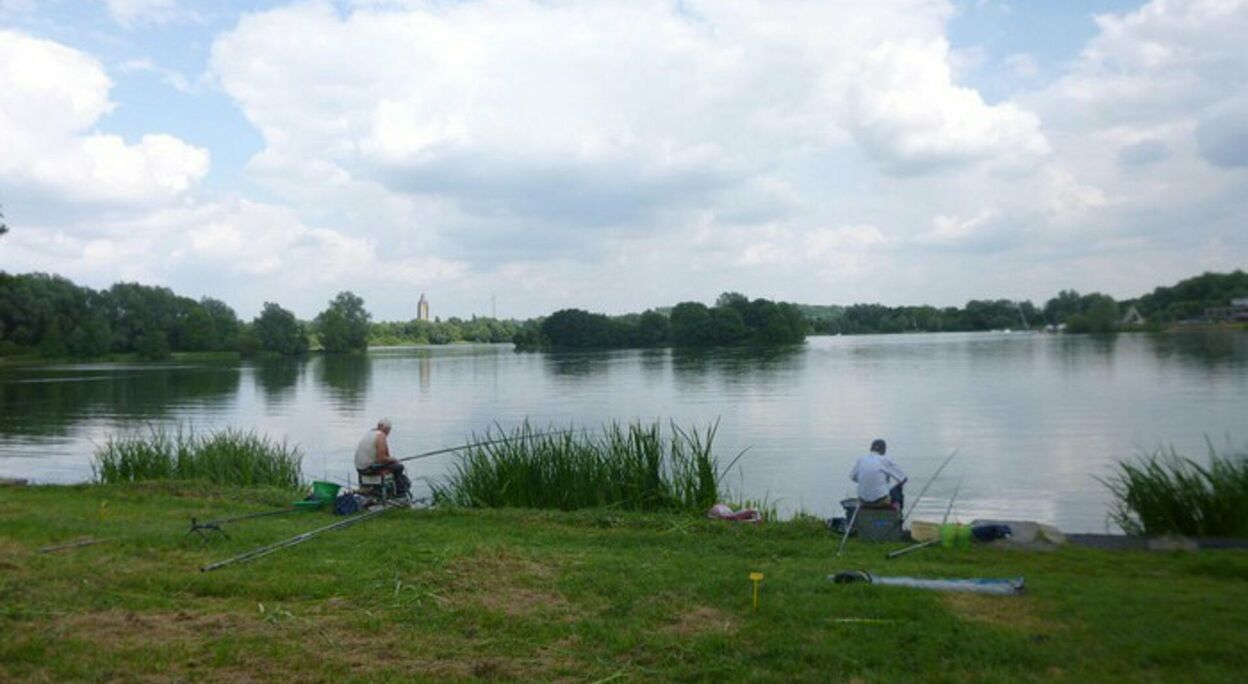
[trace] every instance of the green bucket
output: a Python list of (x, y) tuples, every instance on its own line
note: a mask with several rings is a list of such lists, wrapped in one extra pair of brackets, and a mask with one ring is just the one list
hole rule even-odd
[(970, 548), (972, 535), (970, 526), (957, 524), (945, 524), (940, 526), (940, 538), (941, 546), (945, 548)]
[(335, 483), (322, 481), (314, 481), (312, 484), (312, 497), (317, 500), (324, 502), (331, 501), (335, 499), (341, 487), (340, 485)]

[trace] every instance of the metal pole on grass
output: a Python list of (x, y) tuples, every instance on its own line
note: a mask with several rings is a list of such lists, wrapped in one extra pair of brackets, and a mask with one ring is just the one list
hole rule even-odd
[(363, 514), (297, 535), (291, 538), (257, 548), (234, 557), (213, 563), (201, 568), (201, 572), (207, 572), (236, 563), (254, 560), (282, 549), (302, 543), (309, 540), (319, 534), (325, 532), (350, 526), (378, 516), (388, 511), (390, 507), (383, 508)]

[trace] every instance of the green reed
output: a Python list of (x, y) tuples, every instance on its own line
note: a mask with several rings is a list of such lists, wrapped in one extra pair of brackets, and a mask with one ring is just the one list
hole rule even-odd
[(146, 433), (111, 437), (96, 449), (93, 462), (94, 479), (101, 483), (127, 482), (145, 480), (200, 480), (214, 483), (245, 486), (263, 485), (295, 489), (300, 486), (302, 454), (298, 447), (275, 441), (251, 431), (244, 431), (230, 428), (200, 433), (179, 426), (175, 428), (153, 427)]
[(1191, 459), (1179, 456), (1174, 449), (1157, 451), (1136, 461), (1119, 463), (1115, 474), (1104, 481), (1116, 501), (1109, 517), (1129, 534), (1178, 534), (1190, 536), (1225, 536), (1248, 537), (1248, 452), (1221, 456), (1210, 444), (1208, 463), (1203, 465)]
[(672, 423), (666, 435), (658, 421), (651, 423), (607, 424), (596, 435), (585, 430), (538, 434), (528, 423), (509, 432), (491, 430), (475, 441), (506, 440), (464, 451), (444, 481), (431, 483), (436, 503), (473, 507), (518, 507), (568, 510), (601, 507), (649, 511), (670, 510), (703, 511), (718, 501), (724, 493), (713, 445), (718, 423), (701, 430), (684, 430)]

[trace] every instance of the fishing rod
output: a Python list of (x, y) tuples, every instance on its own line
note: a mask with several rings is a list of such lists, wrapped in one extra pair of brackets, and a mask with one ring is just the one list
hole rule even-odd
[(542, 433), (525, 434), (489, 440), (453, 447), (443, 448), (395, 460), (398, 462), (404, 462), (467, 449), (503, 443), (511, 441), (572, 433), (577, 429), (550, 431)]
[[(889, 560), (938, 543), (941, 541), (939, 535), (937, 538), (909, 546), (886, 554), (885, 559)], [(941, 523), (942, 528), (946, 524), (959, 493), (964, 477), (959, 480)]]
[(378, 516), (398, 506), (388, 505), (379, 509), (308, 531), (285, 540), (262, 546), (239, 555), (201, 567), (201, 572), (207, 572), (238, 563), (254, 560), (270, 554), (282, 549), (297, 545), (307, 541), (322, 533), (351, 526)]
[(188, 534), (199, 533), (203, 539), (207, 539), (206, 533), (214, 531), (220, 533), (229, 539), (229, 535), (221, 528), (223, 524), (245, 520), (281, 515), (306, 510), (298, 507), (291, 507), (272, 511), (246, 514), (203, 522), (198, 521), (197, 517), (192, 517)]
[(918, 504), (932, 484), (937, 479), (944, 469), (959, 452), (959, 449), (954, 449), (920, 491), (918, 495), (910, 507), (909, 511), (904, 514), (900, 523), (903, 525), (911, 514), (916, 510)]

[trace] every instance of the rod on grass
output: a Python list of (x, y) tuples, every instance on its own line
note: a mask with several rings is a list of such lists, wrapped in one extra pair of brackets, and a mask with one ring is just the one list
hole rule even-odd
[(954, 449), (951, 453), (928, 480), (911, 505), (908, 512), (904, 513), (901, 522), (903, 525), (908, 518), (916, 509), (918, 504), (932, 484), (940, 475), (944, 469), (958, 453), (959, 449)]
[(239, 555), (201, 567), (201, 572), (207, 572), (238, 563), (253, 560), (270, 554), (282, 549), (297, 545), (313, 538), (321, 533), (343, 528), (371, 519), (392, 509), (388, 506), (300, 534), (285, 540), (262, 546)]
[(44, 554), (65, 550), (84, 547), (111, 541), (111, 538), (103, 539), (87, 539), (65, 544), (45, 547), (39, 549), (39, 553)]
[(397, 459), (399, 463), (467, 449), (486, 446), (520, 440), (572, 433), (577, 430), (571, 429), (540, 433), (524, 434), (467, 444), (459, 446), (443, 448)]

